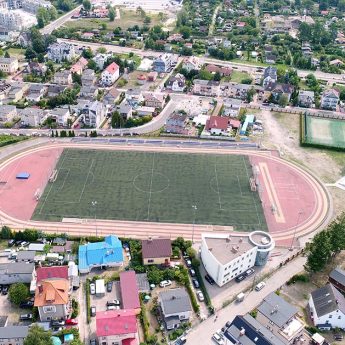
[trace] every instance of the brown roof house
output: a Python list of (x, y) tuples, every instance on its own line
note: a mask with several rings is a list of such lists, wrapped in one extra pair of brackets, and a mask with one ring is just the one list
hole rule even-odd
[(170, 258), (172, 254), (171, 239), (159, 238), (154, 239), (150, 238), (147, 240), (142, 240), (142, 256), (144, 265), (162, 264), (167, 265), (170, 263)]
[(38, 309), (41, 322), (49, 321), (57, 319), (66, 319), (71, 311), (69, 299), (69, 280), (60, 278), (51, 279), (43, 280), (38, 284), (36, 288), (35, 295), (34, 306), (39, 308)]

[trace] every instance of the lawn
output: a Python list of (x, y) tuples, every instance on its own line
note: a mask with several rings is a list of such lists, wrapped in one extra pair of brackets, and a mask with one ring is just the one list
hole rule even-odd
[(231, 74), (231, 82), (240, 83), (241, 83), (243, 79), (246, 79), (251, 78), (249, 74), (247, 72), (243, 72), (235, 70), (233, 70)]
[(22, 136), (3, 135), (2, 135), (0, 135), (0, 147), (15, 143), (19, 142), (20, 141), (28, 139), (28, 137)]
[(25, 57), (25, 49), (17, 48), (9, 48), (7, 51), (11, 57), (15, 57), (20, 60), (23, 60)]
[[(92, 218), (96, 216), (100, 219), (109, 219), (185, 223), (193, 223), (194, 217), (191, 205), (196, 205), (195, 224), (233, 225), (237, 230), (267, 229), (266, 224), (258, 193), (250, 191), (249, 178), (252, 174), (248, 158), (240, 155), (226, 155), (138, 152), (132, 151), (120, 152), (112, 151), (64, 149), (57, 166), (58, 175), (55, 182), (48, 184), (34, 212), (33, 220), (60, 220), (64, 217), (85, 218)], [(97, 201), (97, 210), (92, 205), (92, 201)]]
[[(126, 29), (135, 25), (143, 26), (144, 22), (144, 18), (143, 18), (135, 11), (120, 9), (120, 19), (116, 19), (112, 22), (107, 18), (102, 19), (98, 18), (91, 18), (73, 19), (65, 23), (64, 26), (71, 28), (74, 28), (78, 30), (86, 30), (99, 29), (104, 22), (107, 26), (107, 30), (113, 30), (118, 27), (121, 27), (122, 30), (128, 30)], [(151, 22), (148, 26), (153, 26), (160, 23), (159, 22), (158, 14), (147, 13), (146, 15), (151, 18)]]

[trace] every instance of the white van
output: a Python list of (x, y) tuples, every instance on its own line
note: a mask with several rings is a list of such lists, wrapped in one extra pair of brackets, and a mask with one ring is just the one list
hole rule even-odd
[(261, 282), (257, 284), (255, 288), (255, 291), (259, 291), (264, 288), (266, 284), (264, 283), (266, 282)]

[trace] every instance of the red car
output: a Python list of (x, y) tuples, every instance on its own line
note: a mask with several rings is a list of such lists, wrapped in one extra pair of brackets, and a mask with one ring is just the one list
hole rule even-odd
[(66, 325), (78, 325), (78, 321), (75, 319), (67, 319), (65, 322)]

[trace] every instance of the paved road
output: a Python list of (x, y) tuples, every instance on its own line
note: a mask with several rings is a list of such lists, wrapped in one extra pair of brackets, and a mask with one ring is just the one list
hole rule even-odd
[[(216, 316), (213, 316), (204, 321), (193, 329), (187, 336), (187, 344), (214, 344), (212, 340), (211, 341), (212, 334), (223, 327), (227, 321), (234, 319), (236, 315), (243, 315), (249, 312), (257, 306), (262, 301), (265, 296), (281, 287), (288, 279), (302, 270), (306, 260), (304, 257), (298, 257), (287, 265), (280, 269), (269, 278), (266, 282), (266, 287), (259, 292), (253, 291), (246, 294), (245, 300), (241, 303), (234, 302), (215, 314), (218, 316), (217, 321), (214, 321)], [(224, 345), (231, 344), (229, 343)]]
[(44, 28), (40, 29), (40, 32), (43, 34), (49, 34), (56, 29), (61, 26), (66, 22), (70, 20), (74, 13), (79, 11), (81, 9), (82, 5), (79, 5), (79, 6), (75, 8), (69, 12), (60, 17), (54, 21), (45, 26)]

